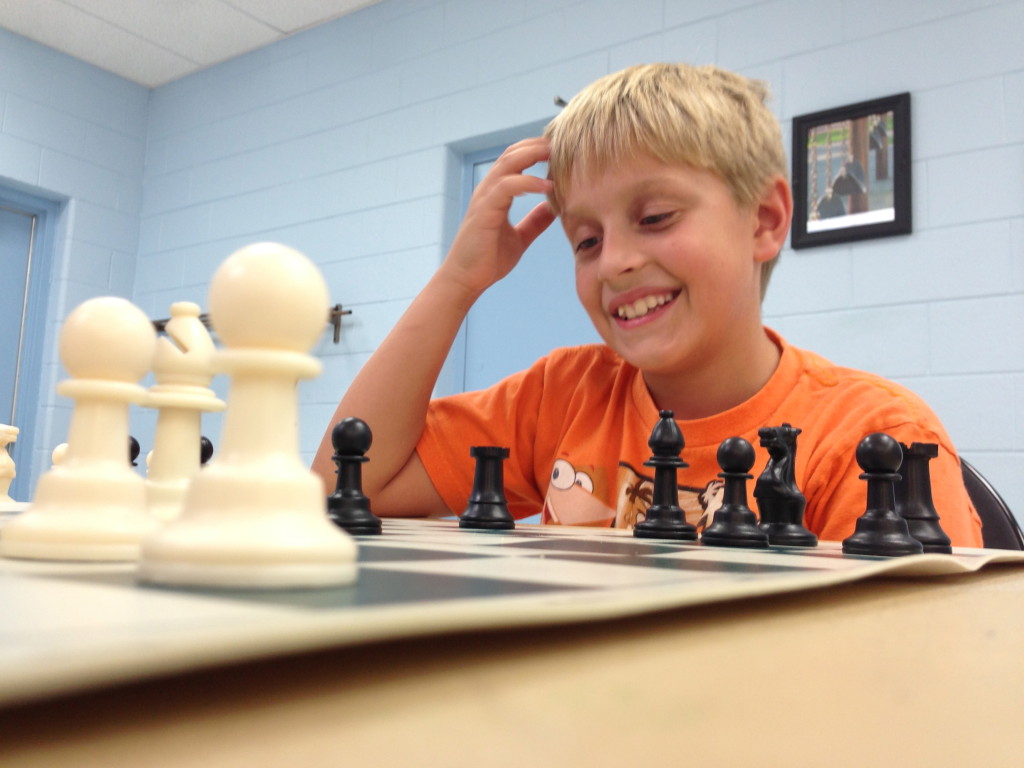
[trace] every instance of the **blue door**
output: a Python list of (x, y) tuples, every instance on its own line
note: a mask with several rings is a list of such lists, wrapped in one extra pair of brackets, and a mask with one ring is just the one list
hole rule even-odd
[[(526, 368), (556, 347), (571, 346), (601, 341), (576, 296), (573, 255), (560, 225), (557, 220), (532, 245), (509, 275), (487, 290), (470, 310), (462, 330), (462, 348), (458, 340), (451, 359), (457, 372), (462, 362), (462, 391), (470, 391), (485, 388), (507, 376)], [(473, 189), (488, 171), (501, 149), (467, 160), (467, 176)], [(510, 212), (510, 221), (517, 222), (544, 198), (537, 194), (515, 199)], [(538, 166), (529, 171), (537, 175), (546, 174), (546, 167)], [(520, 521), (524, 523), (540, 523), (538, 514)]]
[(0, 206), (0, 423), (15, 425), (16, 393), (22, 362), (21, 348), (24, 334), (27, 290), (31, 258), (31, 251), (36, 222), (36, 215)]
[[(575, 290), (573, 255), (560, 225), (558, 220), (536, 240), (513, 271), (484, 294), (471, 309), (465, 324), (465, 364), (463, 389), (469, 391), (484, 388), (511, 374), (524, 369), (554, 348), (596, 342), (600, 339), (577, 298)], [(472, 188), (476, 186), (490, 168), (501, 150), (467, 160), (472, 170)], [(509, 218), (515, 223), (544, 198), (537, 194), (515, 199)], [(529, 171), (536, 175), (546, 175), (546, 167), (537, 166)]]
[[(22, 351), (26, 322), (27, 300), (32, 248), (38, 218), (33, 214), (0, 205), (0, 423), (19, 426), (18, 387), (24, 371), (24, 357)], [(20, 456), (29, 456), (29, 451), (14, 450), (16, 465)], [(17, 492), (17, 486), (12, 484), (12, 493)], [(21, 447), (18, 443), (8, 449)]]
[[(20, 431), (17, 440), (9, 449), (16, 465), (17, 475), (8, 493), (18, 501), (29, 501), (36, 476), (49, 465), (48, 458), (53, 446), (44, 446), (45, 439), (36, 433), (37, 417), (43, 400), (40, 390), (43, 351), (55, 239), (63, 209), (63, 204), (19, 190), (0, 188), (0, 422), (18, 427)], [(38, 466), (33, 466), (33, 455), (38, 457)]]

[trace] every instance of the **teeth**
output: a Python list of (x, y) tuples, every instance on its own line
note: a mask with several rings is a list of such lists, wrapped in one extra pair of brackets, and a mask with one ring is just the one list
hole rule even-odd
[(616, 313), (618, 317), (629, 320), (644, 316), (650, 311), (672, 300), (671, 293), (657, 296), (652, 295), (637, 300), (631, 304), (627, 304), (622, 306), (617, 309)]

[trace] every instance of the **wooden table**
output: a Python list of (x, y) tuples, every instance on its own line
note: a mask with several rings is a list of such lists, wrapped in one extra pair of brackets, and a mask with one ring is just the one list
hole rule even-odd
[(465, 634), (347, 648), (226, 667), (0, 710), (0, 764), (5, 767), (220, 766), (629, 766), (658, 765), (755, 766), (1024, 766), (1024, 569), (994, 565), (969, 576), (869, 581), (820, 591), (691, 608), (629, 619), (564, 627)]

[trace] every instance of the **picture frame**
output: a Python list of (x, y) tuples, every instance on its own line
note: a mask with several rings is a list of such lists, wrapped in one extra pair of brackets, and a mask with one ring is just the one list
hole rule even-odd
[(792, 146), (792, 182), (794, 213), (791, 231), (791, 247), (797, 249), (912, 233), (911, 128), (910, 93), (906, 92), (798, 116), (793, 119)]

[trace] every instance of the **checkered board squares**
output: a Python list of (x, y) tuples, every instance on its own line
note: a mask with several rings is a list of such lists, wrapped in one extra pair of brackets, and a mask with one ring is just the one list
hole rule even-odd
[(576, 587), (596, 589), (677, 584), (702, 579), (740, 578), (756, 574), (790, 574), (795, 570), (836, 568), (832, 561), (803, 557), (789, 563), (782, 559), (767, 561), (761, 556), (719, 550), (718, 557), (697, 546), (653, 542), (620, 535), (582, 535), (577, 528), (576, 535), (561, 534), (548, 537), (534, 533), (458, 533), (460, 540), (453, 543), (451, 533), (425, 537), (431, 541), (429, 548), (414, 537), (405, 549), (392, 538), (367, 538), (362, 541), (363, 569), (400, 570), (428, 575), (439, 574), (498, 580), (510, 583), (531, 583), (555, 588)]
[(359, 537), (359, 576), (354, 586), (290, 591), (181, 589), (138, 584), (132, 564), (53, 563), (0, 559), (0, 704), (270, 655), (440, 633), (602, 620), (723, 601), (817, 588), (883, 575), (923, 576), (970, 573), (992, 562), (1024, 563), (1024, 553), (987, 550), (956, 550), (953, 556), (927, 555), (889, 559), (845, 556), (838, 544), (825, 542), (812, 549), (737, 550), (635, 538), (624, 530), (522, 525), (511, 531), (481, 532), (460, 529), (454, 520), (385, 520), (382, 535)]

